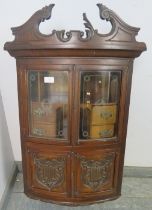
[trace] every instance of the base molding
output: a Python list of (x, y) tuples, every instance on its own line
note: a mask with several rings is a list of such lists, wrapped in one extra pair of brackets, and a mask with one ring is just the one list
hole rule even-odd
[(18, 171), (18, 166), (15, 161), (12, 168), (12, 170), (8, 179), (8, 181), (3, 194), (2, 197), (1, 201), (0, 202), (0, 210), (4, 210), (6, 209), (9, 197), (10, 194), (16, 178)]
[(122, 195), (120, 194), (109, 197), (106, 200), (104, 197), (103, 201), (101, 198), (101, 200), (89, 201), (77, 201), (79, 200), (75, 201), (73, 200), (69, 201), (71, 200), (67, 201), (59, 201), (51, 200), (47, 199), (49, 200), (40, 197), (30, 192), (23, 192), (27, 195), (26, 196), (30, 198), (30, 199), (39, 200), (43, 202), (50, 203), (63, 206), (75, 207), (82, 206), (80, 207), (85, 206), (92, 205), (100, 203), (103, 203), (107, 201), (112, 201), (117, 199)]

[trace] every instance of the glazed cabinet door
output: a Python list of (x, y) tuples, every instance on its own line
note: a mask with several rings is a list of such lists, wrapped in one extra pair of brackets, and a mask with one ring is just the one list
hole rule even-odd
[(32, 64), (27, 67), (21, 67), (21, 71), (18, 72), (21, 76), (20, 82), (21, 90), (20, 97), (22, 117), (21, 118), (22, 124), (21, 128), (24, 135), (24, 139), (26, 138), (31, 141), (44, 143), (48, 142), (50, 144), (70, 144), (70, 134), (71, 126), (70, 122), (71, 118), (71, 107), (72, 99), (71, 101), (72, 91), (72, 66), (68, 65), (43, 65), (43, 67), (40, 65), (32, 65)]
[(119, 127), (122, 126), (122, 121), (123, 113), (119, 110), (124, 110), (124, 107), (121, 107), (122, 101), (121, 93), (123, 87), (122, 82), (122, 78), (124, 74), (121, 67), (119, 66), (81, 65), (83, 66), (77, 66), (77, 86), (76, 90), (80, 90), (76, 94), (76, 114), (75, 116), (77, 124), (76, 125), (78, 131), (75, 135), (75, 144), (86, 144), (87, 146), (99, 144), (102, 145), (105, 143), (111, 144), (111, 142), (117, 141), (121, 139), (121, 135)]
[(36, 145), (32, 143), (27, 143), (26, 146), (26, 152), (25, 154), (26, 162), (25, 166), (26, 168), (24, 176), (26, 193), (27, 193), (31, 192), (33, 196), (37, 196), (51, 200), (55, 200), (70, 197), (71, 188), (70, 177), (70, 154), (68, 150), (64, 149), (54, 148), (53, 149), (51, 145), (49, 146), (47, 145), (42, 147), (41, 145)]
[(113, 196), (116, 194), (118, 181), (118, 177), (119, 157), (119, 150), (105, 149), (92, 149), (87, 151), (83, 150), (78, 150), (74, 152), (75, 154), (74, 170), (75, 172), (75, 180), (74, 185), (75, 189), (75, 197), (78, 197), (83, 199), (83, 201), (90, 201), (90, 203), (93, 199), (100, 200), (101, 200), (107, 196)]

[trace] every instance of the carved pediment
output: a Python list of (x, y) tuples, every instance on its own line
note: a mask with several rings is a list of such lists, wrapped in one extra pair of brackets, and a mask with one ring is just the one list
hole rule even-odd
[[(105, 6), (101, 4), (97, 4), (99, 10), (100, 18), (110, 22), (112, 26), (111, 31), (107, 34), (101, 34), (97, 32), (99, 31), (94, 29), (91, 23), (88, 19), (86, 14), (84, 12), (83, 17), (85, 28), (85, 32), (81, 31), (70, 31), (66, 32), (65, 30), (57, 31), (58, 30), (53, 30), (50, 35), (44, 35), (39, 31), (39, 27), (40, 23), (51, 18), (52, 10), (55, 4), (51, 4), (43, 8), (35, 13), (26, 23), (19, 27), (13, 28), (12, 27), (12, 31), (15, 36), (15, 40), (13, 42), (9, 42), (5, 44), (5, 50), (18, 50), (25, 49), (23, 50), (33, 49), (31, 50), (38, 49), (70, 49), (87, 49), (110, 50), (108, 49), (116, 50), (120, 50), (137, 51), (140, 53), (147, 48), (144, 43), (137, 42), (135, 38), (138, 33), (139, 29), (128, 25), (111, 10)], [(137, 55), (133, 56), (136, 57)]]

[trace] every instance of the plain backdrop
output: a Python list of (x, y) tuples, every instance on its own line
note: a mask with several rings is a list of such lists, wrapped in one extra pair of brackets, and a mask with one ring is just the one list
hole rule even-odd
[(11, 57), (8, 53), (3, 50), (3, 46), (6, 41), (10, 41), (14, 38), (9, 28), (21, 25), (29, 19), (29, 18), (34, 12), (51, 3), (55, 3), (56, 5), (53, 10), (52, 18), (44, 23), (42, 23), (40, 27), (42, 32), (50, 33), (54, 29), (60, 30), (61, 29), (69, 30), (73, 29), (80, 30), (84, 30), (82, 13), (86, 12), (89, 19), (95, 28), (101, 33), (110, 31), (110, 24), (104, 21), (99, 18), (99, 11), (96, 5), (98, 3), (102, 3), (117, 13), (124, 21), (133, 26), (141, 28), (137, 40), (146, 42), (148, 50), (135, 60), (134, 67), (134, 71), (132, 84), (131, 101), (130, 107), (128, 129), (126, 150), (125, 165), (130, 166), (152, 166), (152, 88), (152, 31), (151, 26), (152, 14), (151, 10), (152, 6), (152, 1), (148, 0), (142, 1), (144, 0), (105, 0), (101, 1), (93, 0), (79, 0), (75, 1), (67, 0), (56, 0), (52, 1), (48, 0), (39, 1), (41, 0), (32, 1), (28, 0), (24, 1), (16, 0), (11, 1), (7, 0), (4, 1), (0, 0), (0, 14), (1, 18), (0, 25), (0, 87), (7, 123), (12, 146), (16, 162), (17, 161), (21, 161), (20, 136), (19, 126), (18, 107), (17, 85), (16, 68), (15, 59)]
[(2, 209), (1, 207), (4, 200), (4, 191), (7, 187), (9, 179), (10, 179), (10, 175), (12, 175), (12, 172), (14, 168), (14, 158), (12, 149), (11, 145), (10, 138), (6, 121), (6, 119), (3, 105), (2, 100), (1, 93), (0, 95), (0, 209)]

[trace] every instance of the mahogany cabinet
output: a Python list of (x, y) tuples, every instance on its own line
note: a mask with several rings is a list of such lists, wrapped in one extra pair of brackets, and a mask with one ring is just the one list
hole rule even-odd
[(86, 28), (86, 32), (76, 31), (54, 31), (49, 35), (42, 34), (39, 30), (39, 24), (45, 20), (50, 19), (53, 6), (52, 4), (38, 11), (23, 25), (12, 29), (13, 33), (15, 37), (14, 41), (6, 43), (4, 49), (16, 58), (17, 64), (18, 88), (20, 120), (22, 153), (23, 163), (24, 185), (25, 194), (33, 198), (60, 204), (71, 205), (84, 205), (114, 199), (119, 197), (121, 193), (121, 188), (125, 147), (126, 134), (133, 63), (134, 58), (139, 56), (142, 51), (146, 50), (146, 45), (135, 40), (136, 35), (138, 34), (139, 28), (135, 28), (128, 25), (120, 19), (117, 15), (102, 4), (98, 4), (101, 19), (111, 22), (112, 28), (108, 34), (100, 34), (95, 30), (85, 14), (83, 14), (84, 24)]

